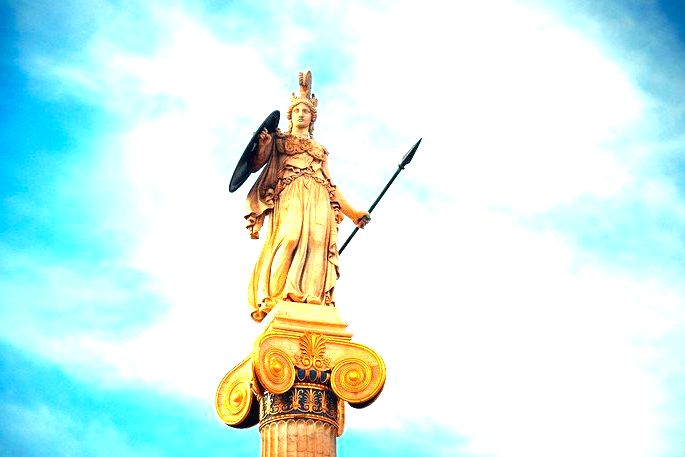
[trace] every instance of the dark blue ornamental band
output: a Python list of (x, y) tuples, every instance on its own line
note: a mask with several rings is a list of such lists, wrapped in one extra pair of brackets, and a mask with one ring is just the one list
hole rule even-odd
[(313, 370), (307, 370), (297, 369), (296, 380), (292, 388), (283, 394), (274, 394), (266, 391), (260, 401), (260, 428), (274, 421), (293, 419), (314, 419), (329, 423), (337, 428), (338, 420), (338, 398), (332, 391), (330, 387), (330, 373)]
[(306, 369), (297, 368), (296, 373), (296, 377), (295, 382), (300, 382), (321, 384), (326, 386), (330, 386), (330, 371), (323, 371), (323, 372), (312, 369)]

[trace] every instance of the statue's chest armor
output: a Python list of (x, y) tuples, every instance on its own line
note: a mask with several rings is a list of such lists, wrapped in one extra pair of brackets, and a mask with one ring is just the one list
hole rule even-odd
[(321, 161), (315, 159), (310, 155), (306, 153), (302, 153), (294, 155), (285, 156), (285, 164), (289, 166), (295, 167), (301, 169), (305, 169), (310, 168), (315, 171), (319, 170), (321, 167)]
[(311, 168), (315, 171), (319, 170), (325, 157), (325, 153), (323, 147), (316, 143), (308, 139), (292, 137), (287, 137), (279, 140), (277, 144), (279, 153), (283, 154), (284, 164), (301, 169)]

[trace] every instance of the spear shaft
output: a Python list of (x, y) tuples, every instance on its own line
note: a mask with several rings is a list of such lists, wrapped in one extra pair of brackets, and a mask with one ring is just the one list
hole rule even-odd
[[(373, 211), (382, 198), (399, 174), (411, 161), (422, 140), (420, 138), (415, 145), (406, 153), (398, 167), (398, 168), (383, 189), (380, 194), (368, 210), (369, 215)], [(342, 252), (359, 230), (359, 226), (355, 228), (339, 250), (339, 254), (342, 254)]]

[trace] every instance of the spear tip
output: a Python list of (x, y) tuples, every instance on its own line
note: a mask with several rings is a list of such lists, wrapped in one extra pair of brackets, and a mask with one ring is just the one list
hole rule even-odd
[(422, 138), (420, 138), (416, 143), (407, 153), (403, 158), (399, 167), (400, 168), (402, 169), (411, 162), (422, 140)]

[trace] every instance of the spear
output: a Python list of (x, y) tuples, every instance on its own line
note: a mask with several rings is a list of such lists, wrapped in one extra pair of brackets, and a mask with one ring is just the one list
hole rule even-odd
[[(371, 206), (368, 211), (369, 215), (373, 211), (388, 189), (392, 184), (401, 171), (404, 170), (405, 166), (409, 164), (413, 158), (415, 153), (421, 143), (422, 137), (416, 143), (404, 156), (402, 160), (397, 169), (392, 177), (383, 189), (380, 194), (375, 201)], [(341, 254), (345, 248), (347, 246), (358, 231), (360, 227), (355, 227), (354, 231), (350, 235), (339, 250), (339, 254)]]

